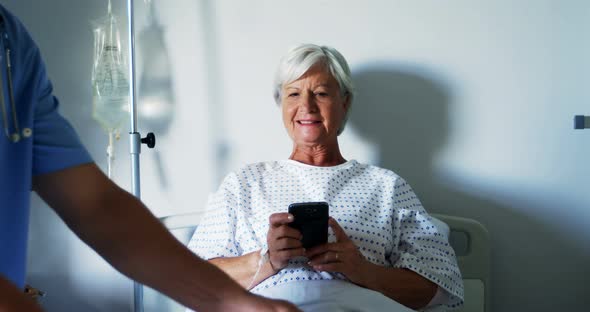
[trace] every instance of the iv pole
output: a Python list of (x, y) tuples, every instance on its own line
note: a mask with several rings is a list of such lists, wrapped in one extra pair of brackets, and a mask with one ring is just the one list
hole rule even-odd
[[(135, 44), (134, 21), (134, 7), (133, 0), (127, 0), (128, 25), (129, 63), (130, 85), (129, 95), (130, 103), (130, 129), (129, 136), (131, 161), (132, 179), (132, 193), (139, 199), (141, 198), (140, 189), (140, 162), (139, 155), (141, 151), (141, 144), (144, 143), (150, 148), (155, 147), (155, 135), (150, 132), (143, 140), (137, 130), (137, 118), (136, 95), (135, 62)], [(143, 287), (139, 282), (134, 282), (134, 312), (143, 312)]]

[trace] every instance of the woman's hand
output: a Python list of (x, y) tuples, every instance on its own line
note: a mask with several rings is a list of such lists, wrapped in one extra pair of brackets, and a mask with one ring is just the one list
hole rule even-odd
[(306, 255), (310, 260), (308, 264), (316, 271), (338, 272), (343, 274), (354, 283), (362, 285), (368, 271), (370, 264), (364, 257), (352, 240), (347, 236), (345, 232), (336, 221), (330, 217), (329, 224), (335, 234), (337, 242), (333, 243), (328, 243), (318, 246), (312, 248), (307, 251)]
[(267, 240), (270, 263), (275, 273), (287, 266), (289, 259), (300, 256), (305, 256), (305, 250), (302, 246), (301, 238), (303, 238), (301, 232), (287, 225), (294, 220), (293, 214), (285, 213), (274, 213), (269, 218), (269, 229), (267, 235)]

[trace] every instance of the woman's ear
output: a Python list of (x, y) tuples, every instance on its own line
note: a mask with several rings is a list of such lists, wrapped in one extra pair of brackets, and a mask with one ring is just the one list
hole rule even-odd
[(350, 93), (349, 95), (348, 93), (344, 96), (343, 107), (346, 113), (350, 109), (351, 99)]

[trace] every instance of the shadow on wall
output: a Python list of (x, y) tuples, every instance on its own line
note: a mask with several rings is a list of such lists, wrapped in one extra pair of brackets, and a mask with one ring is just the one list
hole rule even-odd
[[(489, 230), (492, 241), (492, 311), (556, 311), (568, 308), (582, 308), (589, 288), (579, 276), (589, 276), (589, 257), (566, 233), (534, 216), (526, 215), (522, 211), (534, 211), (535, 203), (531, 198), (514, 198), (507, 204), (500, 204), (492, 198), (482, 198), (478, 195), (468, 193), (452, 182), (437, 178), (434, 162), (438, 152), (445, 146), (449, 136), (450, 117), (449, 110), (452, 103), (452, 90), (438, 76), (419, 67), (413, 67), (406, 64), (375, 64), (359, 67), (353, 74), (357, 95), (354, 101), (349, 123), (362, 137), (377, 145), (377, 165), (395, 171), (411, 184), (428, 211), (468, 217), (482, 222)], [(490, 190), (501, 195), (502, 189)]]
[[(140, 130), (146, 134), (153, 131), (156, 136), (156, 142), (161, 142), (167, 135), (175, 114), (175, 107), (174, 86), (170, 58), (165, 39), (165, 30), (158, 20), (154, 2), (149, 2), (147, 5), (148, 25), (137, 34), (138, 54), (143, 69), (139, 80), (138, 89), (139, 99), (137, 105)], [(168, 180), (164, 166), (164, 161), (159, 148), (156, 148), (153, 153), (157, 176), (161, 186), (165, 191), (168, 187)]]

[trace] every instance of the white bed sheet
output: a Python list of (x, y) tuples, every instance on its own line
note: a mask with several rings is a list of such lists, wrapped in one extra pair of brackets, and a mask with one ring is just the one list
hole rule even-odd
[(318, 312), (331, 311), (335, 312), (354, 311), (379, 311), (402, 312), (412, 312), (412, 310), (378, 292), (374, 291), (355, 285), (351, 283), (337, 280), (319, 280), (317, 281), (306, 281), (304, 287), (297, 283), (286, 283), (257, 292), (256, 293), (263, 296), (275, 299), (282, 299), (292, 302), (305, 312)]

